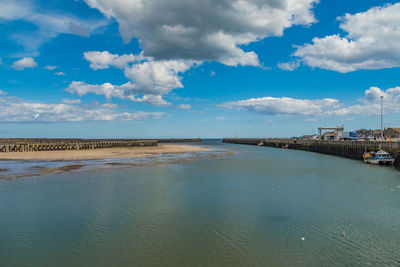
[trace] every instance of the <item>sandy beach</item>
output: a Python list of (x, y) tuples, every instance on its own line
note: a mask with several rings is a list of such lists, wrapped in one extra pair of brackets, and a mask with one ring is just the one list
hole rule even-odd
[(23, 152), (16, 152), (0, 153), (0, 160), (27, 160), (50, 161), (64, 161), (87, 160), (122, 158), (150, 157), (159, 154), (176, 154), (190, 152), (212, 151), (209, 148), (198, 146), (175, 144), (162, 144), (155, 147), (143, 147), (121, 148), (96, 149), (90, 150), (76, 150), (54, 151)]

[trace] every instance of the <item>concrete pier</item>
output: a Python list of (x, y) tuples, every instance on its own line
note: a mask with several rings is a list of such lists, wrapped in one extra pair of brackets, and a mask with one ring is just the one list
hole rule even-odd
[(236, 144), (257, 145), (262, 142), (266, 146), (280, 148), (283, 146), (288, 145), (289, 149), (294, 149), (307, 151), (327, 154), (339, 156), (358, 160), (362, 160), (363, 153), (367, 151), (376, 151), (381, 149), (391, 153), (396, 160), (395, 163), (396, 168), (400, 170), (400, 142), (360, 141), (332, 141), (310, 140), (280, 139), (245, 138), (225, 138), (222, 142)]

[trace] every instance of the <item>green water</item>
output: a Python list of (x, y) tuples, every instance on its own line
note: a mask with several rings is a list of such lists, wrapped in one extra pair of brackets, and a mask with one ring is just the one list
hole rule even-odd
[[(361, 162), (337, 157), (307, 152), (260, 147), (223, 144), (219, 141), (207, 141), (208, 145), (219, 146), (232, 151), (235, 155), (214, 159), (206, 159), (184, 163), (95, 172), (74, 173), (0, 181), (0, 266), (247, 266), (299, 266), (400, 265), (400, 177), (400, 173), (390, 168), (365, 165)], [(307, 238), (302, 243), (301, 237)]]

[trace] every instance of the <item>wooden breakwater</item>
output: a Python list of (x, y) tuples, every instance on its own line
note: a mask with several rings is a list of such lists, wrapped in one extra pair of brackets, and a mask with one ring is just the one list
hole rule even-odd
[(370, 141), (333, 141), (311, 140), (280, 139), (246, 138), (225, 138), (222, 142), (236, 144), (257, 145), (262, 142), (264, 146), (280, 148), (287, 145), (289, 149), (294, 149), (327, 154), (339, 156), (353, 159), (362, 160), (363, 153), (367, 151), (376, 151), (381, 149), (391, 153), (396, 160), (395, 165), (397, 169), (400, 169), (400, 142)]
[(25, 139), (13, 138), (11, 139), (0, 139), (0, 152), (19, 152), (42, 151), (50, 151), (73, 150), (82, 150), (91, 149), (110, 148), (133, 147), (141, 147), (158, 146), (158, 140), (148, 140), (126, 139), (46, 139), (39, 138)]
[(69, 139), (57, 138), (0, 138), (0, 152), (19, 152), (42, 151), (79, 150), (107, 148), (130, 147), (141, 147), (156, 146), (160, 143), (170, 143), (193, 142), (202, 142), (202, 139), (198, 138), (192, 139), (187, 138), (181, 139), (83, 139), (73, 138)]

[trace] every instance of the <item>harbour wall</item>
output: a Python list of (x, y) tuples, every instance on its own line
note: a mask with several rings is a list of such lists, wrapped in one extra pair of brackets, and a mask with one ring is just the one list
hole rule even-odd
[(363, 153), (367, 151), (376, 151), (381, 149), (391, 153), (395, 160), (395, 167), (400, 170), (400, 142), (390, 142), (368, 141), (332, 141), (310, 140), (279, 139), (246, 138), (225, 138), (222, 142), (235, 144), (256, 145), (262, 142), (266, 146), (280, 148), (287, 145), (289, 149), (293, 149), (328, 154), (359, 160), (363, 160)]

